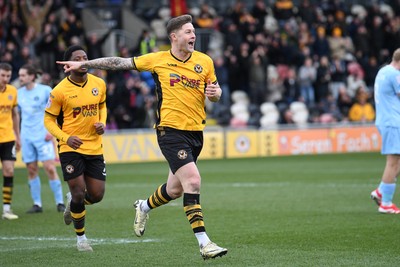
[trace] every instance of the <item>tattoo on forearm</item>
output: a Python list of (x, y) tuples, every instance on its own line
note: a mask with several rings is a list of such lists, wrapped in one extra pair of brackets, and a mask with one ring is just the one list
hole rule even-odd
[(90, 60), (84, 63), (82, 67), (99, 69), (106, 70), (130, 70), (134, 68), (131, 58), (111, 57), (104, 57), (106, 58), (101, 58)]

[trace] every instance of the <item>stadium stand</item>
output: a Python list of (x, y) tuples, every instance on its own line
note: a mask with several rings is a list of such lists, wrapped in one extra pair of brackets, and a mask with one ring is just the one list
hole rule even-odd
[[(363, 84), (369, 96), (368, 101), (373, 105), (373, 78), (380, 66), (388, 62), (389, 57), (400, 42), (400, 1), (350, 1), (306, 0), (302, 1), (280, 0), (273, 1), (255, 0), (244, 1), (236, 0), (210, 0), (201, 4), (193, 0), (186, 0), (182, 11), (192, 12), (197, 29), (196, 49), (209, 54), (214, 59), (222, 56), (228, 74), (227, 91), (233, 97), (236, 91), (245, 91), (254, 112), (245, 111), (250, 115), (241, 115), (243, 121), (248, 116), (253, 116), (264, 102), (273, 102), (278, 108), (280, 116), (279, 123), (296, 123), (284, 118), (292, 101), (304, 102), (303, 95), (292, 95), (284, 85), (289, 70), (294, 70), (296, 78), (305, 58), (312, 58), (312, 65), (318, 70), (314, 84), (315, 104), (308, 106), (308, 123), (321, 121), (318, 117), (332, 114), (327, 107), (337, 105), (340, 113), (332, 115), (332, 122), (348, 122), (347, 108), (343, 108), (341, 101), (343, 95), (351, 100), (348, 106), (355, 102), (354, 95), (355, 85)], [(140, 54), (139, 42), (142, 29), (149, 29), (156, 37), (157, 49), (168, 49), (164, 25), (169, 17), (180, 10), (177, 6), (170, 7), (169, 1), (164, 1), (157, 7), (144, 0), (132, 1), (85, 1), (27, 0), (23, 1), (0, 1), (0, 47), (1, 61), (11, 63), (14, 68), (14, 84), (18, 83), (16, 77), (19, 67), (26, 63), (34, 63), (45, 71), (43, 81), (53, 87), (64, 75), (61, 67), (50, 64), (53, 58), (60, 59), (66, 46), (77, 43), (90, 47), (85, 38), (96, 30), (101, 40), (103, 34), (110, 34), (102, 48), (105, 55), (135, 56)], [(113, 102), (122, 102), (128, 90), (131, 102), (125, 106), (132, 107), (141, 106), (149, 111), (154, 109), (154, 91), (143, 89), (147, 82), (143, 80), (127, 90), (124, 81), (130, 77), (141, 79), (137, 74), (128, 71), (115, 73), (111, 72), (103, 74), (107, 83), (115, 87)], [(87, 8), (93, 10), (101, 28), (97, 29), (87, 23), (82, 15)], [(222, 112), (208, 114), (223, 126), (228, 126), (232, 120), (216, 118), (227, 115)], [(126, 117), (131, 112), (117, 106), (109, 118)], [(37, 18), (34, 28), (30, 25), (26, 15), (26, 8)], [(139, 123), (123, 123), (115, 128), (144, 127)], [(249, 118), (252, 126), (261, 127), (261, 121)], [(355, 66), (360, 69), (363, 76), (353, 76)], [(228, 102), (217, 110), (232, 110)], [(323, 56), (327, 59), (326, 67), (321, 64)], [(254, 89), (259, 93), (259, 87), (262, 94), (254, 97)], [(138, 118), (148, 122), (154, 119)], [(143, 114), (154, 114), (154, 112), (143, 112)], [(126, 14), (130, 16), (131, 21), (126, 19)], [(252, 62), (257, 62), (256, 68)]]

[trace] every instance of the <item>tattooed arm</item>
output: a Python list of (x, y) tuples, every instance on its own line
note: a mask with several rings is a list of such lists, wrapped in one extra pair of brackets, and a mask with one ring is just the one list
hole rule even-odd
[(107, 70), (129, 70), (134, 69), (132, 58), (110, 57), (104, 57), (87, 61), (56, 61), (57, 65), (58, 64), (64, 65), (64, 72), (68, 72), (72, 70), (76, 70), (80, 68), (89, 68)]

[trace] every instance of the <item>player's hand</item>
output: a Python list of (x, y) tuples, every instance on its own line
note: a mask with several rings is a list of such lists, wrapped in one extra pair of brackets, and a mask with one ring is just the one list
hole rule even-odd
[(104, 134), (105, 130), (105, 128), (104, 124), (100, 122), (96, 122), (94, 125), (95, 129), (97, 134), (100, 135)]
[(67, 141), (67, 145), (74, 149), (75, 150), (79, 148), (83, 143), (81, 139), (79, 137), (75, 136), (70, 136)]
[(19, 138), (17, 138), (15, 142), (15, 147), (17, 152), (19, 152), (21, 148), (21, 142)]
[(45, 137), (45, 141), (49, 141), (53, 139), (53, 136), (49, 133), (47, 132)]
[(80, 69), (83, 63), (84, 62), (76, 61), (56, 61), (57, 64), (64, 65), (63, 68), (65, 73), (70, 72), (72, 70), (76, 70)]
[(211, 83), (210, 79), (207, 80), (207, 85), (205, 90), (205, 94), (208, 98), (211, 101), (215, 102), (219, 100), (222, 93), (222, 91), (218, 84), (215, 84)]

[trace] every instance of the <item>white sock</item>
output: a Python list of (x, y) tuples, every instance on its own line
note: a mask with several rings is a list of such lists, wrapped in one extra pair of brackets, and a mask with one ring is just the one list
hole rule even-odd
[(207, 232), (198, 232), (200, 233), (195, 233), (195, 235), (198, 241), (200, 247), (202, 247), (206, 245), (210, 242), (210, 240), (207, 234), (205, 233)]
[(394, 203), (390, 202), (382, 202), (381, 205), (384, 206), (390, 206)]
[(151, 209), (150, 208), (147, 203), (147, 200), (145, 200), (141, 202), (140, 206), (140, 210), (146, 213), (150, 212)]
[(3, 204), (3, 213), (8, 212), (9, 212), (11, 208), (10, 209), (10, 204)]
[(80, 242), (86, 240), (87, 240), (87, 238), (85, 234), (81, 236), (78, 236), (77, 234), (77, 241)]

